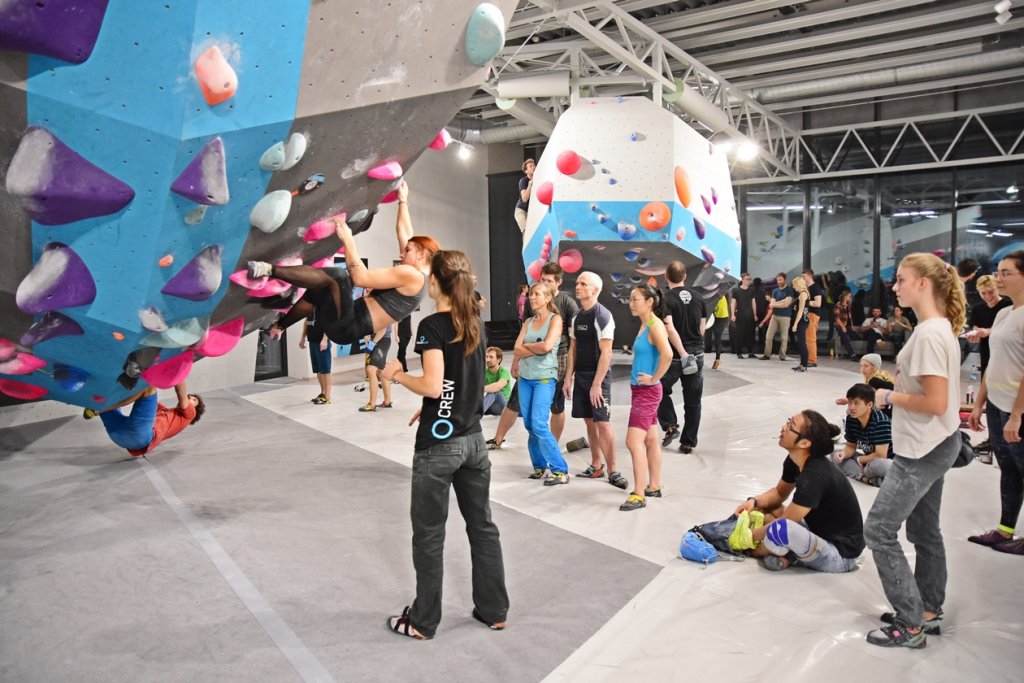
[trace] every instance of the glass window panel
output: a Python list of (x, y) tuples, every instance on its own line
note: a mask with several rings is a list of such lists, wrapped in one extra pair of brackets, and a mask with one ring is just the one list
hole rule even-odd
[(797, 183), (782, 185), (758, 185), (748, 187), (746, 193), (747, 200), (744, 214), (747, 228), (747, 268), (754, 277), (759, 277), (766, 282), (771, 282), (777, 273), (785, 271), (790, 277), (802, 271), (803, 215), (803, 186)]
[(838, 181), (814, 182), (810, 187), (811, 268), (818, 274), (829, 274), (830, 284), (844, 281), (854, 294), (861, 290), (870, 289), (873, 278), (873, 218), (874, 188), (872, 178), (852, 178)]
[(1024, 188), (1020, 187), (1024, 179), (1024, 165), (1016, 164), (957, 171), (958, 209), (956, 215), (957, 245), (957, 262), (971, 257), (982, 264), (981, 274), (993, 273), (1000, 258), (1010, 251), (1024, 248)]

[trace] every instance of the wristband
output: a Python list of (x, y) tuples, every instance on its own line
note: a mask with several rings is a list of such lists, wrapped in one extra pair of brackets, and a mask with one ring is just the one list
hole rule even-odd
[(754, 507), (757, 508), (758, 506), (757, 498), (755, 497), (748, 497), (746, 500), (755, 502), (754, 503)]

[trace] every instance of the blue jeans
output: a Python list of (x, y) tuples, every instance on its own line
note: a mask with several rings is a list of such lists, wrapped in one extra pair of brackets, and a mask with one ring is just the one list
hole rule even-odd
[(1003, 530), (1012, 533), (1016, 526), (1024, 498), (1024, 442), (1010, 444), (1005, 441), (1003, 434), (1004, 426), (1010, 414), (1001, 410), (989, 400), (986, 411), (990, 442), (1000, 469), (1000, 485), (1001, 511), (1000, 526)]
[(483, 414), (496, 416), (500, 415), (503, 410), (506, 406), (506, 400), (503, 393), (500, 391), (489, 393), (485, 393), (483, 401)]
[(110, 439), (117, 446), (130, 450), (141, 450), (147, 448), (154, 437), (153, 428), (158, 407), (158, 399), (155, 393), (136, 400), (133, 404), (129, 415), (122, 414), (120, 408), (99, 414)]
[(411, 508), (413, 561), (417, 577), (416, 596), (410, 612), (410, 621), (417, 630), (430, 638), (434, 635), (441, 618), (444, 543), (449, 504), (449, 490), (454, 488), (459, 508), (465, 521), (471, 551), (473, 603), (481, 617), (490, 623), (506, 620), (509, 603), (504, 577), (503, 560), (499, 532), (492, 520), (489, 503), (490, 461), (482, 433), (478, 433), (452, 438), (425, 451), (415, 451), (412, 472)]
[(797, 557), (795, 564), (817, 571), (828, 573), (844, 573), (856, 569), (856, 558), (844, 558), (831, 543), (810, 531), (803, 523), (797, 523), (787, 519), (779, 519), (772, 522), (767, 528), (764, 542), (766, 549), (774, 555), (783, 556), (791, 552)]
[[(872, 550), (885, 595), (901, 621), (911, 627), (921, 626), (924, 621), (923, 611), (939, 612), (944, 604), (947, 571), (944, 545), (939, 523), (944, 476), (959, 454), (961, 443), (960, 431), (956, 431), (919, 460), (895, 455), (889, 473), (885, 478), (865, 522), (864, 533), (867, 546)], [(915, 568), (913, 574), (896, 534), (906, 520), (906, 537), (916, 548)]]
[(556, 385), (556, 378), (535, 380), (520, 378), (518, 382), (520, 412), (529, 435), (528, 448), (533, 469), (548, 469), (553, 473), (566, 473), (569, 469), (549, 426), (550, 410)]

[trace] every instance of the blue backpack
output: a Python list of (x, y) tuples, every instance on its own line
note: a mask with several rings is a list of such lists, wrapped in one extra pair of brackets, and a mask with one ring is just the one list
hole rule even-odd
[(714, 547), (709, 543), (698, 533), (694, 531), (689, 531), (684, 534), (680, 543), (679, 551), (682, 558), (692, 561), (702, 563), (706, 566), (718, 560), (718, 554)]

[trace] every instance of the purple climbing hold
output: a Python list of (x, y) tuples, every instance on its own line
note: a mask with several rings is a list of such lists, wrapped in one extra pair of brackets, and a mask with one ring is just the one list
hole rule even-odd
[(74, 63), (82, 63), (88, 59), (95, 45), (109, 0), (77, 0), (73, 3), (63, 2), (44, 2), (37, 0), (14, 0), (0, 3), (0, 49), (50, 56)]
[(712, 205), (709, 199), (706, 196), (702, 195), (701, 196), (702, 203), (706, 213), (710, 214), (712, 210)]
[(225, 205), (229, 200), (229, 195), (224, 146), (221, 137), (215, 137), (201, 149), (172, 184), (171, 189), (176, 193), (200, 204), (209, 205)]
[(222, 279), (221, 246), (214, 245), (205, 248), (190, 261), (160, 290), (164, 294), (194, 301), (204, 301), (214, 295), (220, 287)]
[(68, 316), (54, 311), (48, 311), (23, 334), (20, 339), (20, 345), (31, 347), (53, 338), (64, 336), (76, 336), (83, 335), (84, 331), (80, 325)]
[(711, 196), (712, 204), (717, 205), (719, 198), (719, 196), (716, 189), (715, 188), (711, 188)]
[(54, 379), (61, 388), (71, 393), (76, 392), (83, 388), (87, 379), (89, 378), (89, 373), (85, 371), (75, 367), (62, 364), (55, 364), (53, 375)]
[(96, 297), (96, 288), (92, 275), (80, 257), (65, 244), (53, 242), (44, 246), (43, 251), (37, 263), (19, 285), (16, 294), (16, 304), (24, 313), (35, 314), (90, 304)]
[(694, 217), (693, 220), (696, 235), (700, 239), (705, 239), (706, 235), (706, 227), (702, 220), (698, 218)]
[(89, 218), (112, 214), (124, 208), (135, 197), (132, 188), (82, 157), (47, 130), (32, 125), (21, 140), (9, 167), (6, 183), (7, 192), (20, 200), (25, 210), (35, 221), (45, 225), (60, 225)]
[(705, 247), (701, 247), (701, 254), (704, 259), (709, 265), (713, 265), (715, 262), (715, 256), (713, 252), (709, 248)]

